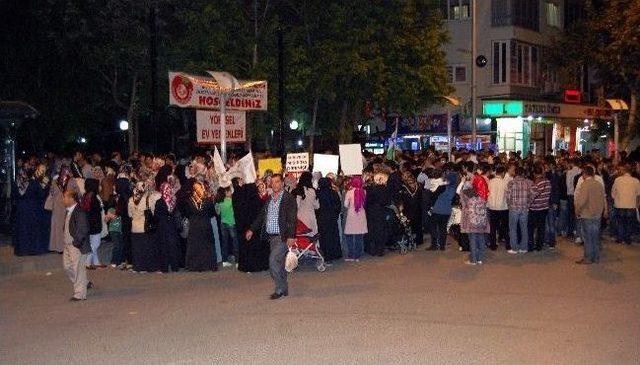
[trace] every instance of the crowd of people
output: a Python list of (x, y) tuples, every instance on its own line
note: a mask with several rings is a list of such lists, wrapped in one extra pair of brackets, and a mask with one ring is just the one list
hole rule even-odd
[[(337, 261), (358, 262), (364, 255), (381, 256), (398, 248), (398, 240), (408, 236), (413, 246), (439, 252), (457, 244), (459, 251), (468, 251), (467, 265), (480, 265), (486, 261), (486, 250), (502, 249), (514, 255), (555, 248), (558, 236), (567, 237), (584, 246), (584, 255), (577, 264), (594, 264), (600, 261), (601, 233), (607, 229), (618, 243), (631, 244), (633, 235), (638, 232), (638, 198), (640, 194), (640, 164), (623, 157), (618, 161), (602, 157), (598, 151), (587, 154), (560, 152), (543, 156), (455, 150), (450, 155), (430, 149), (418, 153), (398, 152), (393, 160), (364, 152), (364, 171), (356, 177), (307, 171), (299, 174), (268, 170), (254, 182), (245, 182), (241, 174), (228, 179), (217, 174), (212, 154), (203, 152), (179, 160), (173, 155), (134, 154), (125, 159), (116, 151), (106, 160), (99, 152), (89, 155), (78, 151), (71, 157), (49, 155), (45, 158), (34, 157), (19, 161), (13, 192), (13, 241), (16, 255), (35, 255), (53, 252), (63, 253), (73, 237), (72, 231), (85, 223), (69, 223), (71, 211), (79, 209), (86, 218), (88, 240), (72, 262), (90, 270), (110, 267), (139, 273), (180, 271), (216, 271), (222, 266), (248, 272), (267, 270), (284, 256), (274, 258), (272, 238), (278, 236), (285, 242), (294, 237), (285, 237), (272, 211), (271, 205), (292, 197), (295, 202), (295, 224), (301, 224), (319, 238), (319, 248), (328, 263)], [(286, 295), (286, 285), (281, 283), (274, 294)], [(231, 155), (226, 167), (233, 166), (238, 157)], [(73, 296), (84, 300), (85, 292)], [(272, 276), (281, 274), (271, 269)]]

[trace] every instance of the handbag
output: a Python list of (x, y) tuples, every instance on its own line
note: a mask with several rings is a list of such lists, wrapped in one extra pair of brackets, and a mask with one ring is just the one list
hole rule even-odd
[(149, 205), (149, 197), (147, 194), (146, 201), (146, 208), (144, 212), (144, 216), (145, 220), (144, 225), (144, 229), (145, 233), (154, 233), (157, 229), (157, 222), (153, 213)]

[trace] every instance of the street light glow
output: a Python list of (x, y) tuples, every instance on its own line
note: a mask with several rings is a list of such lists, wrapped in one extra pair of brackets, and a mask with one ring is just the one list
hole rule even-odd
[(129, 122), (125, 120), (121, 120), (119, 123), (119, 127), (121, 131), (127, 131), (129, 128)]
[(289, 125), (290, 129), (293, 130), (297, 130), (299, 128), (299, 124), (298, 121), (294, 120), (292, 120)]
[(302, 146), (303, 144), (303, 142), (300, 138), (297, 142), (297, 143), (298, 146)]

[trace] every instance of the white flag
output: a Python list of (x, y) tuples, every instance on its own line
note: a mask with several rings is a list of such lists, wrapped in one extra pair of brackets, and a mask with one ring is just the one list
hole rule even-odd
[(216, 172), (219, 176), (223, 175), (226, 171), (224, 163), (222, 160), (221, 156), (216, 146), (214, 151), (213, 160), (214, 168)]
[(255, 183), (257, 178), (255, 166), (251, 150), (250, 152), (239, 160), (237, 162), (235, 166), (242, 174), (245, 183), (252, 184), (250, 183)]

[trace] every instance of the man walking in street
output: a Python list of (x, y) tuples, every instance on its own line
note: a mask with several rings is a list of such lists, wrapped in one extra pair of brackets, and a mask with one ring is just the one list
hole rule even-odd
[[(523, 254), (528, 252), (528, 220), (529, 206), (531, 194), (532, 182), (524, 177), (525, 172), (523, 168), (518, 166), (515, 171), (515, 178), (507, 184), (506, 198), (509, 211), (509, 236), (511, 248), (508, 252), (511, 254)], [(518, 226), (520, 229), (520, 239), (518, 235)]]
[(74, 294), (70, 300), (73, 301), (81, 301), (86, 299), (87, 289), (91, 286), (87, 279), (87, 275), (85, 263), (88, 255), (91, 251), (89, 236), (89, 224), (87, 218), (86, 213), (77, 207), (78, 202), (75, 192), (71, 190), (66, 190), (63, 196), (63, 202), (66, 208), (66, 213), (64, 227), (64, 241), (65, 245), (63, 255), (63, 265), (66, 272), (74, 287)]
[(275, 283), (275, 291), (269, 298), (274, 300), (288, 295), (287, 273), (285, 270), (285, 261), (288, 249), (295, 241), (295, 235), (297, 215), (297, 203), (295, 198), (283, 189), (283, 177), (279, 174), (274, 174), (271, 178), (271, 187), (273, 192), (265, 204), (259, 215), (246, 233), (246, 240), (250, 241), (254, 233), (259, 230), (268, 237), (270, 248), (270, 253), (269, 264), (271, 276)]
[(601, 183), (594, 178), (595, 172), (592, 166), (586, 165), (583, 170), (583, 174), (584, 180), (580, 189), (576, 190), (574, 198), (576, 216), (580, 221), (579, 225), (584, 242), (584, 258), (576, 262), (578, 264), (587, 264), (598, 263), (600, 259), (600, 226), (602, 217), (605, 210), (605, 195), (604, 188)]
[(636, 218), (636, 209), (638, 205), (638, 199), (640, 195), (640, 181), (636, 178), (631, 176), (628, 165), (622, 165), (620, 168), (620, 175), (615, 180), (612, 187), (611, 193), (616, 213), (617, 223), (616, 242), (619, 243), (631, 244), (633, 228)]

